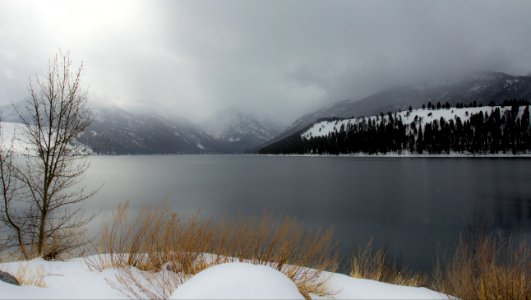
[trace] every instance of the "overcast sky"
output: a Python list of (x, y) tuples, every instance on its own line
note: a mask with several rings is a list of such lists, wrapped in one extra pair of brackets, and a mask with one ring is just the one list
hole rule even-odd
[(302, 114), (333, 102), (348, 99), (357, 99), (384, 88), (424, 80), (433, 80), (479, 70), (503, 71), (513, 74), (527, 74), (531, 72), (531, 1), (342, 1), (218, 1), (155, 1), (151, 0), (97, 1), (42, 1), (0, 0), (0, 104), (21, 101), (27, 94), (27, 83), (30, 76), (44, 73), (49, 59), (58, 49), (69, 50), (73, 61), (85, 63), (85, 83), (89, 90), (90, 101), (110, 103), (126, 108), (145, 109), (175, 113), (197, 122), (218, 111), (231, 107), (290, 123)]

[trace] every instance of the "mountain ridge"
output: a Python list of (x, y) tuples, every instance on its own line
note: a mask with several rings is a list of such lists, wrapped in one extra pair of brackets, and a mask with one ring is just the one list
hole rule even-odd
[(429, 102), (449, 103), (453, 106), (459, 102), (469, 103), (475, 101), (480, 105), (487, 105), (492, 101), (499, 103), (509, 99), (531, 99), (531, 75), (522, 75), (514, 76), (501, 72), (485, 71), (471, 73), (461, 78), (455, 78), (437, 83), (406, 85), (384, 89), (361, 99), (349, 99), (330, 104), (315, 111), (306, 114), (295, 120), (287, 129), (272, 140), (260, 147), (264, 147), (288, 137), (309, 126), (319, 119), (333, 117), (341, 118), (366, 116), (406, 109), (410, 106), (419, 107)]
[(227, 109), (214, 115), (202, 122), (199, 126), (212, 137), (225, 145), (225, 149), (231, 153), (243, 153), (260, 145), (270, 140), (280, 133), (283, 129), (282, 125), (266, 119), (260, 120), (256, 118), (235, 109)]

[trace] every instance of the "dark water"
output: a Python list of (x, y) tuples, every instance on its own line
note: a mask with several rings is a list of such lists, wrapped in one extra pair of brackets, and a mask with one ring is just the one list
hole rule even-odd
[[(145, 203), (168, 199), (175, 210), (183, 214), (191, 214), (200, 209), (203, 215), (218, 217), (241, 213), (257, 214), (265, 210), (273, 210), (295, 216), (309, 227), (334, 225), (344, 254), (348, 254), (357, 245), (365, 243), (372, 237), (377, 244), (386, 243), (394, 255), (400, 256), (406, 265), (423, 270), (431, 269), (438, 245), (443, 248), (452, 244), (465, 224), (474, 214), (483, 216), (498, 233), (531, 240), (531, 159), (497, 159), (385, 158), (246, 156), (190, 156), (179, 156), (128, 156), (94, 157), (85, 182), (90, 186), (104, 184), (97, 196), (86, 204), (93, 210), (101, 210), (100, 220), (121, 201), (130, 199), (133, 209)], [(102, 224), (98, 219), (92, 226)]]

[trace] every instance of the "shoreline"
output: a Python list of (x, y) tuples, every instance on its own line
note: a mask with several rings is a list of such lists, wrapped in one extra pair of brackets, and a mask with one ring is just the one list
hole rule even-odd
[(427, 154), (405, 153), (400, 154), (398, 153), (381, 153), (377, 154), (359, 153), (350, 153), (348, 154), (259, 154), (256, 156), (277, 156), (310, 157), (339, 157), (362, 158), (531, 158), (531, 154), (473, 154), (461, 153), (439, 154)]
[(360, 158), (501, 158), (506, 159), (515, 158), (531, 158), (531, 153), (525, 154), (481, 154), (461, 153), (439, 154), (395, 153), (381, 153), (377, 154), (359, 153), (337, 154), (267, 154), (245, 153), (167, 153), (165, 154), (95, 154), (87, 155), (88, 158), (93, 157), (117, 157), (124, 156), (131, 157), (135, 156), (144, 157), (149, 156), (153, 157), (160, 156), (254, 156), (261, 157), (259, 156), (269, 157), (273, 156), (284, 157), (335, 157)]

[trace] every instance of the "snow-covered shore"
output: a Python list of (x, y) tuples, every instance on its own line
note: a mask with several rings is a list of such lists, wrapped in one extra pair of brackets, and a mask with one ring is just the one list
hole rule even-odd
[(444, 154), (431, 154), (427, 153), (423, 154), (408, 152), (406, 151), (401, 153), (390, 152), (386, 153), (354, 153), (332, 154), (261, 154), (256, 156), (276, 156), (299, 157), (333, 157), (372, 158), (531, 158), (531, 153), (525, 154), (510, 154), (506, 153), (484, 154), (478, 154), (458, 152), (452, 152)]
[[(102, 272), (91, 270), (87, 265), (84, 258), (75, 258), (64, 261), (45, 261), (41, 259), (4, 263), (0, 264), (0, 270), (15, 274), (23, 272), (29, 281), (41, 281), (45, 287), (40, 287), (29, 285), (16, 286), (0, 281), (0, 299), (124, 299), (125, 295), (118, 288), (117, 276), (120, 271), (115, 269), (109, 269)], [(229, 263), (209, 268), (197, 274), (177, 288), (172, 294), (170, 298), (198, 298), (202, 299), (209, 298), (258, 299), (271, 298), (284, 299), (303, 298), (292, 281), (283, 274), (270, 267), (254, 265), (243, 263)], [(322, 299), (447, 299), (447, 296), (428, 289), (402, 286), (384, 283), (371, 280), (353, 278), (343, 274), (322, 272), (322, 276), (329, 278), (328, 287), (332, 295), (322, 297), (312, 294), (312, 298)], [(131, 272), (141, 272), (133, 268)]]

